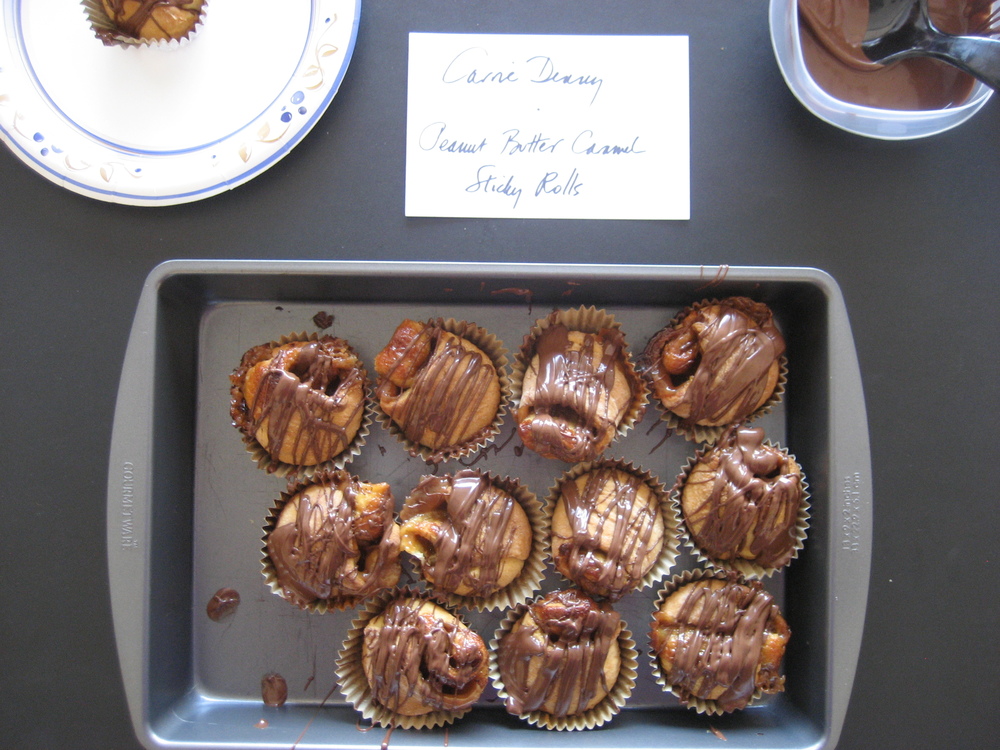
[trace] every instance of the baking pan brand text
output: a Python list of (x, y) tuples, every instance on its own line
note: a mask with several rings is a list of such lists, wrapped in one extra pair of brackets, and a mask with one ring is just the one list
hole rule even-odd
[(861, 500), (860, 488), (861, 484), (861, 476), (859, 471), (845, 476), (843, 486), (842, 535), (842, 549), (846, 551), (855, 552), (860, 550), (861, 542), (860, 516)]
[(120, 540), (122, 549), (136, 549), (138, 545), (135, 535), (134, 512), (134, 489), (135, 479), (134, 464), (127, 461), (123, 463), (122, 470), (120, 530)]

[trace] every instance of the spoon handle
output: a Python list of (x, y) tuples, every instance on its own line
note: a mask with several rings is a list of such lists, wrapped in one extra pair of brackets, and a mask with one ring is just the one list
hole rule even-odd
[(928, 55), (945, 61), (969, 73), (995, 90), (1000, 88), (1000, 39), (970, 36), (956, 36), (942, 34), (929, 37), (922, 50)]

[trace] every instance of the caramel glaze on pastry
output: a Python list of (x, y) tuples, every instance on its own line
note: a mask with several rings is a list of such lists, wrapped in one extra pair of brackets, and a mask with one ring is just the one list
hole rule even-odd
[(622, 625), (619, 615), (608, 604), (598, 603), (576, 589), (551, 592), (528, 606), (524, 614), (502, 638), (499, 645), (498, 668), (507, 694), (506, 705), (508, 712), (517, 715), (539, 711), (558, 717), (572, 716), (588, 711), (605, 698), (616, 683), (621, 666), (621, 658), (618, 640)]
[(801, 469), (794, 459), (782, 450), (765, 444), (763, 429), (740, 428), (727, 431), (717, 444), (698, 459), (686, 478), (681, 494), (681, 505), (686, 525), (693, 541), (707, 557), (719, 560), (748, 559), (766, 568), (780, 567), (788, 563), (793, 554), (798, 514), (804, 495)]
[(123, 35), (135, 39), (164, 40), (182, 38), (194, 27), (201, 15), (203, 0), (102, 0), (102, 4), (107, 15)]
[(277, 461), (300, 466), (316, 465), (331, 459), (343, 452), (359, 430), (364, 415), (366, 380), (360, 361), (346, 341), (329, 335), (314, 341), (303, 341), (274, 346), (267, 344), (254, 347), (244, 354), (240, 366), (231, 376), (232, 416), (235, 425), (245, 434), (254, 438)]
[(708, 578), (685, 584), (668, 596), (654, 616), (651, 643), (667, 682), (680, 692), (681, 701), (687, 705), (695, 699), (713, 701), (725, 712), (744, 708), (758, 689), (766, 693), (782, 692), (784, 688), (784, 676), (780, 674), (780, 665), (791, 632), (772, 598), (757, 581), (742, 583), (735, 580)]
[(785, 340), (773, 321), (773, 313), (767, 306), (744, 297), (733, 297), (693, 308), (675, 325), (664, 329), (650, 340), (642, 358), (641, 368), (663, 406), (687, 423), (708, 426), (720, 426), (742, 421), (766, 403), (775, 390), (781, 370), (781, 358), (785, 350)]
[(486, 435), (494, 423), (501, 401), (501, 389), (498, 374), (491, 358), (469, 340), (445, 330), (441, 321), (421, 322), (406, 319), (395, 331), (389, 343), (376, 357), (375, 367), (378, 377), (376, 391), (380, 406), (409, 440), (436, 451), (435, 458), (445, 457), (450, 449), (473, 443)]
[(574, 479), (567, 479), (562, 483), (552, 520), (551, 547), (556, 569), (590, 595), (617, 600), (638, 586), (657, 560), (664, 542), (664, 524), (658, 498), (643, 479), (614, 465), (598, 466)]
[(597, 458), (613, 440), (639, 386), (627, 361), (623, 334), (615, 329), (604, 329), (595, 334), (572, 330), (560, 323), (554, 323), (542, 331), (525, 357), (528, 365), (523, 378), (521, 398), (517, 413), (518, 433), (527, 447), (543, 456), (573, 463)]
[(399, 527), (393, 520), (394, 501), (388, 484), (362, 482), (342, 470), (318, 476), (312, 483), (298, 485), (282, 508), (273, 529), (268, 536), (266, 548), (285, 598), (301, 607), (320, 600), (351, 600), (363, 598), (396, 584), (400, 576), (399, 551), (400, 538)]
[(518, 576), (531, 550), (532, 532), (527, 515), (515, 498), (488, 477), (473, 470), (464, 470), (450, 476), (425, 476), (406, 500), (400, 514), (402, 549), (420, 559), (422, 576), (435, 590), (461, 596), (487, 596), (507, 586)]
[(483, 640), (449, 611), (428, 600), (404, 596), (391, 601), (382, 613), (373, 618), (364, 628), (362, 648), (362, 665), (375, 702), (394, 713), (407, 716), (417, 716), (437, 711), (458, 711), (470, 707), (480, 696), (488, 680), (488, 653)]

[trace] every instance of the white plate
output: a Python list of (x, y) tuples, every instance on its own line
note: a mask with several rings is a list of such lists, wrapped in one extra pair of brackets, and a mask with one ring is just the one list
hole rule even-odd
[(186, 43), (159, 48), (105, 47), (94, 35), (80, 0), (0, 0), (0, 138), (26, 163), (48, 179), (71, 190), (100, 200), (136, 205), (169, 205), (194, 201), (228, 190), (258, 175), (288, 153), (313, 127), (333, 98), (346, 71), (356, 38), (362, 0), (209, 0), (201, 30)]

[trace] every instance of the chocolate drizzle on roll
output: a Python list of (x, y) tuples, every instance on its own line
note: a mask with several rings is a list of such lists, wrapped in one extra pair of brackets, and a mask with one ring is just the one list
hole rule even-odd
[(675, 325), (663, 329), (650, 340), (643, 355), (641, 368), (664, 407), (681, 417), (685, 423), (716, 426), (742, 421), (767, 402), (774, 390), (780, 361), (785, 349), (785, 341), (774, 322), (772, 313), (767, 306), (744, 297), (731, 297), (719, 302), (707, 303), (694, 307)]
[(377, 383), (376, 392), (381, 407), (409, 440), (434, 450), (432, 461), (448, 456), (449, 450), (461, 445), (473, 444), (490, 433), (500, 404), (500, 386), (496, 368), (489, 356), (472, 343), (446, 330), (442, 320), (423, 323), (407, 320), (398, 327), (390, 342), (376, 358)]
[(553, 554), (557, 569), (590, 595), (607, 597), (613, 601), (639, 586), (661, 549), (664, 539), (664, 529), (658, 499), (652, 494), (643, 477), (628, 472), (614, 464), (597, 466), (579, 477), (562, 481), (556, 513), (562, 518), (563, 511), (568, 524), (568, 536), (553, 522)]
[[(525, 545), (515, 537), (514, 517), (519, 505), (512, 495), (494, 484), (490, 477), (473, 470), (462, 470), (451, 476), (425, 476), (406, 500), (399, 517), (403, 523), (404, 545), (411, 534), (414, 539), (432, 534), (429, 548), (422, 551), (421, 560), (425, 578), (438, 590), (450, 593), (468, 592), (470, 596), (486, 596), (500, 589), (502, 562), (514, 552), (515, 542), (520, 548)], [(525, 524), (524, 529), (530, 546), (530, 527)], [(426, 530), (421, 529), (421, 520), (426, 520)], [(527, 555), (526, 549), (523, 555), (517, 555), (522, 561)]]
[(488, 654), (482, 639), (446, 610), (426, 600), (405, 597), (391, 601), (381, 615), (373, 619), (364, 630), (363, 661), (373, 700), (392, 712), (411, 715), (433, 711), (457, 711), (471, 706), (479, 697), (487, 681)]
[(337, 471), (323, 477), (323, 482), (302, 486), (287, 501), (296, 504), (293, 522), (282, 523), (283, 513), (267, 538), (266, 549), (285, 597), (301, 607), (316, 601), (344, 598), (350, 601), (368, 596), (397, 582), (399, 575), (398, 553), (399, 541), (398, 527), (392, 522), (393, 501), (386, 485), (363, 485), (344, 471)]
[[(619, 383), (619, 378), (627, 380), (631, 370), (627, 367), (624, 336), (620, 330), (607, 328), (595, 333), (572, 330), (562, 323), (554, 322), (542, 331), (525, 354), (529, 367), (535, 370), (533, 386), (524, 390), (518, 417), (518, 432), (526, 445), (544, 456), (574, 462), (596, 459), (612, 440), (635, 391), (636, 383)], [(614, 401), (616, 384), (623, 402)]]
[[(651, 647), (665, 662), (666, 679), (679, 693), (686, 704), (694, 698), (713, 701), (725, 712), (746, 707), (758, 688), (768, 693), (783, 691), (784, 679), (777, 671), (789, 633), (787, 626), (770, 594), (756, 581), (745, 584), (733, 580), (707, 579), (687, 584), (673, 593), (654, 616)], [(673, 617), (665, 611), (673, 597), (681, 597), (680, 605)]]
[(354, 438), (364, 416), (366, 379), (360, 361), (345, 340), (327, 336), (314, 341), (292, 342), (278, 346), (262, 345), (249, 350), (231, 378), (233, 399), (231, 413), (235, 425), (246, 434), (254, 437), (275, 460), (296, 465), (312, 465), (324, 462), (342, 453)]
[(740, 428), (731, 430), (698, 461), (689, 475), (682, 492), (682, 507), (689, 532), (694, 542), (706, 556), (723, 561), (743, 557), (765, 568), (782, 567), (792, 558), (798, 513), (804, 495), (801, 472), (793, 459), (785, 452), (765, 444), (763, 429)]
[[(539, 711), (560, 717), (578, 714), (590, 709), (610, 692), (618, 676), (617, 641), (622, 625), (619, 615), (608, 604), (599, 604), (579, 591), (569, 589), (550, 593), (527, 607), (525, 614), (499, 642), (498, 667), (507, 694), (506, 705), (508, 712), (518, 715)], [(616, 663), (611, 675), (608, 669), (609, 661)]]

